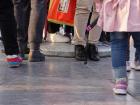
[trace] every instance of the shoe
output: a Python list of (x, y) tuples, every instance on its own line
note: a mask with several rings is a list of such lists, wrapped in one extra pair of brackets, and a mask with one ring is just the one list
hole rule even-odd
[(15, 67), (19, 67), (22, 62), (23, 61), (21, 57), (16, 55), (8, 55), (6, 58), (6, 60), (9, 65), (9, 67), (14, 68)]
[(127, 88), (128, 84), (127, 83), (127, 79), (125, 78), (120, 78), (116, 80), (115, 87), (114, 86), (113, 90), (116, 95), (126, 95), (127, 93)]
[(85, 49), (83, 45), (75, 45), (75, 56), (76, 60), (81, 61), (85, 61), (86, 60), (86, 56)]
[(88, 51), (88, 55), (90, 60), (95, 61), (99, 61), (100, 59), (99, 53), (98, 52), (98, 48), (94, 45), (96, 44), (89, 44), (87, 45), (88, 49), (87, 47)]
[(132, 62), (130, 61), (126, 61), (126, 68), (127, 72), (130, 72), (132, 69)]
[(69, 42), (71, 42), (72, 38), (73, 37), (71, 33), (65, 33), (64, 36), (69, 38)]
[(138, 61), (134, 61), (134, 66), (133, 64), (132, 69), (137, 70), (135, 71), (140, 71), (140, 62)]
[(24, 60), (28, 60), (28, 54), (26, 54), (20, 53), (19, 56)]
[(31, 62), (40, 62), (45, 61), (45, 55), (43, 54), (39, 51), (31, 51), (29, 52), (28, 61)]
[(55, 34), (48, 34), (47, 39), (48, 42), (52, 42), (61, 43), (61, 42), (65, 43), (70, 42), (70, 39), (67, 37), (58, 33), (53, 33)]
[(28, 58), (29, 51), (30, 49), (29, 48), (25, 48), (24, 52), (20, 52), (19, 55), (23, 60), (27, 60)]

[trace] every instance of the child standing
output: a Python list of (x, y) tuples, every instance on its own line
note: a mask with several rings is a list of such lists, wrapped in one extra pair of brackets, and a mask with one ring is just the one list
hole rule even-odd
[[(117, 94), (127, 94), (127, 90), (128, 82), (126, 68), (126, 63), (129, 46), (129, 35), (132, 35), (132, 37), (134, 41), (134, 46), (137, 50), (137, 54), (139, 59), (140, 57), (140, 15), (140, 0), (95, 0), (97, 4), (96, 3), (97, 7), (101, 7), (100, 12), (100, 16), (98, 21), (98, 25), (103, 28), (104, 31), (109, 32), (110, 32), (111, 43), (112, 55), (112, 65), (115, 75), (116, 83), (115, 81), (115, 86), (113, 89), (114, 93)], [(101, 4), (102, 2), (102, 6)]]

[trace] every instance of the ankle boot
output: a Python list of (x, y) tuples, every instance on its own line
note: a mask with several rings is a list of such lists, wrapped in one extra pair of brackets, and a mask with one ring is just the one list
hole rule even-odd
[(88, 44), (88, 53), (89, 59), (95, 61), (99, 61), (100, 59), (98, 51), (98, 48), (94, 45), (96, 44)]
[(45, 55), (43, 54), (39, 51), (30, 51), (28, 58), (28, 61), (31, 62), (40, 62), (45, 61)]
[(83, 45), (75, 45), (75, 56), (76, 60), (81, 61), (85, 61), (86, 60), (85, 49)]

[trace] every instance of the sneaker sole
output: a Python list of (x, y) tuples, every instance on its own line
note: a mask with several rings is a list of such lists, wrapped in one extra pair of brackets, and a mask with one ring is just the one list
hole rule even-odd
[(21, 63), (11, 62), (13, 63), (8, 63), (10, 68), (15, 68), (19, 67)]
[(20, 66), (21, 65), (9, 65), (10, 68), (16, 68)]
[(127, 93), (127, 91), (122, 89), (117, 89), (113, 88), (114, 93), (117, 95), (126, 95)]
[(140, 68), (131, 68), (136, 71), (140, 71)]
[(31, 62), (44, 62), (45, 61), (44, 57), (43, 59), (37, 59), (39, 58), (30, 59), (29, 57), (28, 61)]

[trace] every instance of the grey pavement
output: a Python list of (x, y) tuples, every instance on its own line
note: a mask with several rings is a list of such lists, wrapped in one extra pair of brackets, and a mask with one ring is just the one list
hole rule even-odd
[[(53, 56), (60, 57), (74, 57), (74, 45), (73, 45), (69, 43), (48, 43), (46, 42), (41, 45), (41, 49), (44, 54), (48, 56), (52, 56), (55, 57)], [(99, 51), (99, 55), (102, 57), (107, 57), (111, 55), (111, 49), (109, 45), (105, 44), (98, 44), (98, 46), (97, 46)]]
[(7, 64), (4, 61), (5, 55), (0, 53), (0, 105), (140, 105), (140, 72), (132, 70), (128, 75), (129, 82), (128, 95), (124, 96), (120, 96), (114, 95), (112, 91), (113, 85), (113, 80), (111, 66), (111, 57), (106, 57), (102, 58), (99, 62), (88, 61), (87, 65), (84, 64), (84, 62), (77, 61), (73, 58), (55, 57), (50, 57), (46, 56), (46, 61), (38, 63), (31, 63), (25, 60), (20, 68), (8, 68)]
[(4, 55), (0, 53), (0, 105), (140, 105), (140, 72), (132, 70), (129, 74), (129, 94), (125, 96), (117, 96), (113, 94), (112, 89), (113, 85), (112, 80), (111, 61), (111, 57), (102, 58), (101, 61), (97, 62), (88, 61), (87, 65), (83, 64), (83, 62), (77, 62), (74, 58), (52, 57), (46, 57), (46, 62), (38, 63), (30, 63), (25, 60), (20, 68), (8, 68), (7, 64), (4, 61)]

